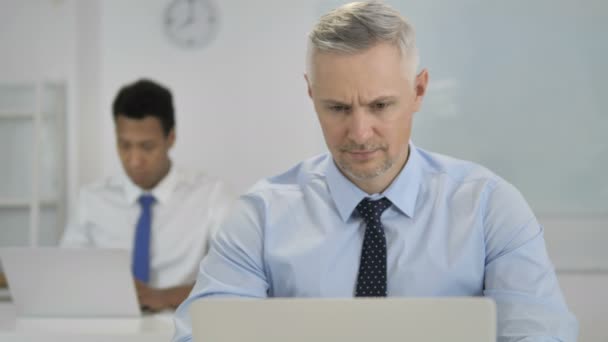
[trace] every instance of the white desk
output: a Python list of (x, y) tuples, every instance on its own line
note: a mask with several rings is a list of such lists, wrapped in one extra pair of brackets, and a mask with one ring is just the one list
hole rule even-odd
[(52, 342), (92, 341), (97, 342), (127, 342), (154, 342), (158, 341), (166, 342), (170, 340), (174, 330), (172, 318), (172, 313), (163, 313), (155, 315), (144, 316), (140, 318), (69, 319), (51, 318), (21, 318), (16, 316), (15, 308), (11, 302), (0, 302), (0, 341), (21, 342), (43, 341)]

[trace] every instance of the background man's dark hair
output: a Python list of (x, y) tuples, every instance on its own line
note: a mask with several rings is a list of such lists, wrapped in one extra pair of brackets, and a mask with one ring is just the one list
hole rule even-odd
[(115, 120), (119, 115), (133, 119), (142, 119), (146, 117), (157, 117), (160, 121), (166, 137), (175, 126), (174, 111), (171, 92), (163, 86), (150, 80), (145, 79), (141, 79), (133, 83), (126, 85), (120, 89), (113, 103), (113, 115)]

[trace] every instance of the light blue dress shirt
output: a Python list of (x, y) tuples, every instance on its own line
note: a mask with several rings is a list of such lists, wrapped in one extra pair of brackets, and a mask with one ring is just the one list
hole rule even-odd
[(381, 217), (387, 240), (387, 256), (388, 296), (418, 297), (441, 296), (489, 296), (497, 303), (498, 341), (575, 341), (578, 329), (576, 319), (568, 310), (560, 290), (554, 270), (546, 251), (542, 228), (520, 193), (510, 184), (479, 165), (424, 151), (410, 144), (410, 156), (404, 168), (384, 193), (369, 196), (344, 177), (328, 154), (305, 161), (283, 174), (260, 182), (241, 198), (234, 210), (212, 241), (209, 253), (201, 263), (198, 279), (190, 297), (177, 309), (175, 341), (188, 341), (192, 338), (188, 308), (194, 300), (216, 296), (265, 297), (353, 297), (355, 288), (365, 224), (353, 209), (364, 197), (387, 197), (393, 204)]

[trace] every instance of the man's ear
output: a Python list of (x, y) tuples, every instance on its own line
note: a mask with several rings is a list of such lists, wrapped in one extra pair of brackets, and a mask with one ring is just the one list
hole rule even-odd
[(175, 132), (175, 128), (172, 128), (169, 133), (167, 137), (168, 145), (169, 143), (169, 148), (172, 148), (175, 142), (176, 136)]
[(416, 76), (415, 85), (415, 96), (416, 96), (414, 104), (414, 112), (418, 112), (422, 104), (422, 101), (426, 92), (428, 86), (429, 76), (428, 70), (425, 68)]
[(307, 74), (304, 74), (304, 77), (307, 84), (307, 89), (308, 95), (312, 100), (312, 96), (311, 83), (309, 79)]

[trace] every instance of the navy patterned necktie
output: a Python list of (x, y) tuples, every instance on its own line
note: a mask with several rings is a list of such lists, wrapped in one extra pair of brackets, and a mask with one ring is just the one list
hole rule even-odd
[(387, 297), (387, 255), (386, 240), (383, 226), (380, 219), (382, 214), (391, 204), (390, 200), (384, 198), (373, 201), (366, 198), (357, 205), (356, 210), (366, 223), (366, 228), (363, 242), (355, 295), (357, 297)]
[(145, 283), (148, 283), (150, 276), (150, 249), (152, 214), (152, 205), (155, 201), (155, 199), (152, 195), (144, 194), (139, 197), (139, 202), (141, 206), (141, 213), (136, 227), (134, 243), (133, 258), (133, 274), (135, 278)]

